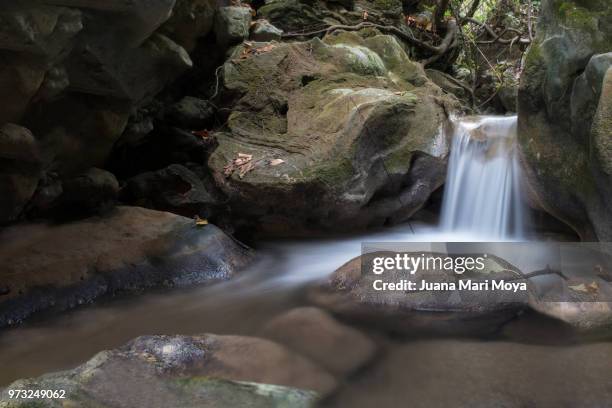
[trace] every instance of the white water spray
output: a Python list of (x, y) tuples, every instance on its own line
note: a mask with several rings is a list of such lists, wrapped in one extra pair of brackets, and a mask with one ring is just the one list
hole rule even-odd
[(492, 240), (519, 239), (524, 237), (524, 214), (520, 188), (520, 168), (516, 151), (517, 116), (501, 117), (486, 116), (463, 119), (455, 125), (441, 217), (441, 228), (447, 232), (472, 234)]

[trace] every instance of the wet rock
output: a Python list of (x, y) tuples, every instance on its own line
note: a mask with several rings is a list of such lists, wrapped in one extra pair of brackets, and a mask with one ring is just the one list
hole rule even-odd
[[(520, 271), (500, 258), (489, 255), (482, 271), (467, 271), (461, 276), (450, 270), (429, 270), (412, 276), (404, 270), (385, 271), (384, 275), (376, 275), (366, 267), (362, 268), (362, 261), (370, 265), (374, 256), (389, 256), (390, 253), (377, 252), (361, 257), (355, 258), (340, 268), (326, 281), (310, 289), (308, 297), (316, 305), (346, 319), (361, 321), (391, 332), (412, 335), (419, 334), (468, 335), (492, 333), (527, 308), (528, 294), (524, 292), (517, 292), (486, 290), (420, 290), (422, 281), (444, 283), (453, 283), (458, 287), (460, 279), (467, 279), (474, 283), (495, 280), (513, 280), (520, 279)], [(418, 290), (378, 290), (373, 286), (376, 280), (391, 283), (407, 280), (414, 281)], [(429, 254), (435, 256), (446, 257), (442, 254)]]
[(250, 25), (252, 17), (250, 8), (246, 7), (222, 7), (218, 9), (215, 19), (215, 32), (217, 43), (226, 47), (243, 41), (248, 38)]
[[(226, 132), (214, 133), (219, 145), (210, 158), (208, 163), (220, 188), (230, 199), (230, 206), (264, 232), (277, 235), (303, 234), (340, 228), (356, 229), (405, 220), (423, 205), (431, 193), (443, 183), (448, 148), (443, 128), (447, 121), (445, 110), (455, 108), (455, 99), (447, 96), (427, 78), (421, 67), (410, 60), (398, 42), (392, 36), (374, 35), (362, 39), (357, 33), (339, 33), (324, 38), (299, 43), (255, 44), (250, 48), (238, 47), (233, 56), (246, 52), (247, 58), (233, 58), (223, 67), (224, 95), (234, 100)], [(231, 165), (238, 157), (251, 157), (250, 163), (235, 169)]]
[(250, 38), (251, 40), (261, 42), (280, 41), (283, 31), (277, 28), (264, 19), (260, 19), (255, 21), (251, 28), (250, 33), (251, 31)]
[(0, 223), (5, 223), (16, 219), (34, 193), (40, 177), (41, 161), (38, 143), (31, 132), (26, 128), (13, 124), (7, 123), (0, 128), (0, 162), (3, 166), (0, 170)]
[(571, 226), (585, 240), (609, 241), (612, 237), (612, 178), (605, 170), (607, 163), (593, 155), (593, 132), (597, 133), (602, 126), (609, 129), (609, 117), (601, 118), (597, 129), (592, 128), (591, 119), (601, 100), (597, 92), (602, 88), (603, 75), (610, 63), (608, 56), (612, 39), (612, 26), (609, 22), (610, 2), (549, 1), (543, 1), (537, 36), (526, 55), (524, 72), (521, 77), (518, 97), (519, 127), (519, 137), (532, 201), (538, 203), (539, 207)]
[(209, 217), (211, 208), (219, 203), (215, 196), (208, 191), (204, 184), (196, 174), (182, 165), (175, 164), (155, 172), (146, 172), (128, 180), (122, 190), (122, 200), (131, 204), (167, 211), (187, 216), (198, 215), (202, 217)]
[(399, 401), (410, 401), (410, 406), (418, 408), (457, 407), (499, 407), (516, 408), (529, 406), (544, 407), (564, 406), (595, 407), (606, 406), (612, 395), (612, 385), (608, 380), (609, 362), (612, 357), (612, 344), (608, 342), (566, 346), (549, 346), (493, 341), (447, 340), (433, 340), (429, 339), (401, 344), (389, 351), (379, 364), (333, 398), (322, 403), (324, 407), (349, 407), (396, 406)]
[(196, 97), (186, 96), (178, 102), (170, 107), (166, 113), (165, 117), (168, 123), (178, 127), (197, 130), (205, 129), (210, 124), (214, 114), (214, 108), (208, 101), (197, 98)]
[(90, 302), (104, 295), (138, 292), (148, 287), (198, 284), (229, 279), (250, 260), (250, 252), (212, 225), (197, 228), (192, 219), (136, 207), (119, 207), (109, 214), (60, 225), (24, 224), (6, 228), (1, 232), (0, 265), (0, 281), (9, 283), (10, 293), (0, 299), (0, 327), (16, 323), (39, 311), (60, 311)]
[[(62, 403), (87, 408), (106, 406), (132, 408), (145, 407), (149, 408), (217, 406), (272, 407), (311, 407), (315, 402), (318, 394), (308, 389), (326, 390), (333, 381), (330, 376), (299, 356), (272, 342), (257, 338), (206, 334), (194, 336), (150, 336), (138, 338), (118, 349), (99, 353), (88, 362), (73, 370), (46, 375), (36, 379), (20, 380), (10, 385), (18, 387), (66, 389), (66, 399)], [(54, 403), (47, 400), (41, 406), (55, 407)], [(8, 401), (7, 396), (3, 392), (1, 402)], [(304, 389), (293, 388), (297, 385)]]
[(376, 346), (366, 335), (351, 327), (340, 323), (323, 310), (312, 307), (304, 307), (295, 309), (276, 317), (266, 324), (262, 330), (261, 335), (286, 346), (291, 349), (309, 358), (334, 374), (343, 377), (354, 371), (374, 357)]

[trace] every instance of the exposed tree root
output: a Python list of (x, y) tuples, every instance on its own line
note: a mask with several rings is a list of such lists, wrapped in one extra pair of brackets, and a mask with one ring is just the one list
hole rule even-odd
[(387, 34), (392, 34), (404, 41), (410, 44), (427, 51), (433, 54), (433, 56), (421, 62), (426, 65), (438, 59), (448, 51), (455, 44), (456, 37), (458, 30), (458, 26), (455, 19), (447, 20), (447, 28), (446, 33), (440, 44), (436, 46), (427, 42), (418, 39), (409, 31), (403, 31), (394, 26), (387, 26), (368, 22), (364, 22), (354, 25), (334, 25), (318, 30), (302, 33), (289, 33), (283, 34), (283, 38), (310, 37), (316, 36), (320, 34), (328, 34), (336, 30), (353, 31), (358, 31), (365, 28), (374, 28)]

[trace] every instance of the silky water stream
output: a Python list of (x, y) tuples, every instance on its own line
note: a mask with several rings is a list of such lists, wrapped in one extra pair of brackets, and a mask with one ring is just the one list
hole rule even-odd
[[(440, 217), (440, 226), (414, 222), (358, 236), (303, 241), (265, 242), (258, 247), (259, 261), (231, 281), (211, 286), (151, 293), (127, 299), (113, 299), (44, 320), (28, 322), (20, 327), (3, 331), (0, 335), (0, 387), (18, 378), (34, 376), (79, 365), (101, 350), (115, 348), (140, 335), (213, 333), (254, 335), (263, 324), (273, 316), (303, 303), (300, 293), (305, 284), (328, 275), (348, 260), (360, 254), (362, 242), (450, 242), (526, 240), (527, 216), (520, 195), (520, 170), (515, 149), (516, 135), (516, 117), (488, 117), (463, 118), (455, 124), (447, 178)], [(424, 362), (428, 356), (437, 364), (435, 354), (439, 348), (450, 350), (482, 346), (495, 351), (490, 341), (503, 339), (473, 339), (468, 344), (460, 340), (420, 339), (387, 339), (394, 350), (416, 360), (418, 368), (410, 372), (410, 363), (398, 363), (389, 370), (397, 370), (398, 378), (408, 378), (420, 383), (439, 380), (446, 384), (459, 374), (450, 368), (450, 377), (440, 380), (440, 372), (428, 372), (430, 364)], [(372, 385), (383, 396), (386, 388), (375, 378), (388, 378), (392, 373), (378, 373), (375, 365), (372, 374), (368, 372), (347, 386), (347, 394), (339, 396), (329, 404), (341, 406), (369, 406), (351, 398)], [(560, 326), (540, 317), (528, 317), (517, 326), (521, 339), (538, 337), (538, 343), (558, 342)], [(392, 406), (405, 387), (397, 383), (388, 385), (388, 393), (399, 393), (387, 400)], [(405, 346), (412, 343), (411, 351), (406, 351)]]

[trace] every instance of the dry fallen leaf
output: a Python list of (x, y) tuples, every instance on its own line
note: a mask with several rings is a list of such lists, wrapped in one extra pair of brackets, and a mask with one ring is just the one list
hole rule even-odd
[(282, 159), (272, 159), (274, 160), (270, 160), (269, 164), (271, 165), (269, 166), (276, 166), (284, 163), (286, 162)]
[(568, 287), (573, 290), (579, 292), (588, 292), (586, 287), (584, 283), (580, 283), (582, 284), (574, 285), (569, 285)]
[(248, 41), (243, 42), (244, 47), (239, 56), (237, 60), (243, 60), (247, 58), (252, 55), (257, 55), (268, 52), (272, 50), (276, 47), (276, 44), (271, 43), (260, 47), (255, 47), (253, 43)]
[(234, 171), (238, 170), (240, 178), (243, 178), (245, 174), (252, 170), (254, 168), (254, 164), (252, 160), (252, 155), (243, 153), (237, 153), (237, 157), (235, 158), (229, 163), (224, 167), (224, 175), (227, 177), (231, 176), (234, 172)]
[(203, 139), (207, 139), (211, 137), (211, 135), (209, 131), (205, 129), (204, 130), (194, 131), (190, 132), (194, 135), (199, 137)]
[(597, 283), (594, 281), (588, 285), (587, 286), (587, 291), (590, 293), (594, 293), (598, 292), (599, 288)]
[(197, 214), (194, 218), (196, 226), (203, 226), (208, 225), (208, 220), (206, 219), (201, 219)]

